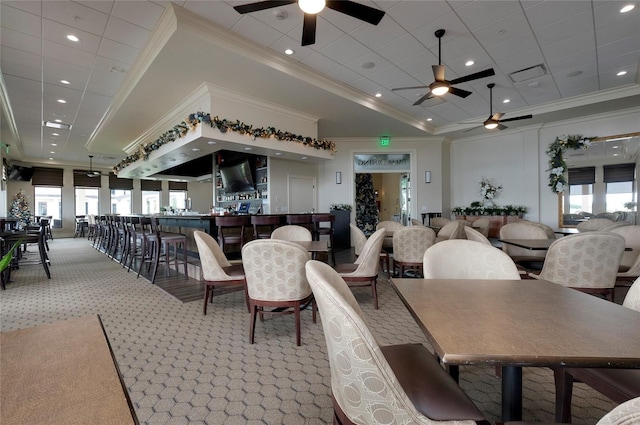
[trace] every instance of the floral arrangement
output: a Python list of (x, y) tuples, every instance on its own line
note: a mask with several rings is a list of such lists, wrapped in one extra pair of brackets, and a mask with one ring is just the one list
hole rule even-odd
[(29, 208), (28, 200), (24, 191), (20, 190), (14, 197), (11, 204), (9, 214), (11, 218), (17, 219), (25, 226), (29, 225), (32, 220), (33, 215)]
[(330, 206), (330, 210), (343, 210), (350, 211), (352, 210), (352, 206), (349, 204), (331, 204)]
[(549, 185), (552, 191), (557, 194), (565, 191), (567, 184), (566, 175), (567, 169), (567, 165), (563, 158), (563, 154), (567, 149), (571, 149), (575, 150), (588, 148), (591, 144), (590, 138), (584, 137), (581, 135), (564, 135), (556, 137), (545, 153), (550, 157), (549, 164)]
[(451, 210), (456, 215), (515, 215), (522, 217), (528, 210), (526, 206), (517, 206), (513, 205), (501, 206), (483, 206), (478, 203), (473, 203), (468, 207), (456, 207)]
[(499, 191), (503, 189), (502, 185), (497, 185), (494, 179), (485, 177), (480, 180), (480, 193), (484, 201), (485, 200), (492, 201), (498, 195)]
[(173, 142), (186, 135), (189, 131), (193, 131), (200, 124), (208, 125), (213, 128), (217, 128), (220, 132), (224, 133), (231, 131), (252, 137), (254, 141), (257, 138), (274, 138), (280, 141), (286, 141), (299, 143), (320, 150), (328, 150), (333, 154), (336, 150), (335, 142), (297, 135), (289, 132), (284, 132), (273, 127), (262, 128), (255, 128), (238, 120), (234, 121), (212, 117), (209, 113), (201, 112), (192, 113), (183, 121), (164, 133), (153, 142), (142, 144), (135, 153), (129, 156), (113, 167), (113, 171), (117, 174), (121, 170), (140, 159), (144, 160), (148, 160), (150, 154), (169, 142)]

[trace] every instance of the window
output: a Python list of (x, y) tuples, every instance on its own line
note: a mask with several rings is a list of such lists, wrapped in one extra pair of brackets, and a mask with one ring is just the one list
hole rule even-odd
[(132, 196), (132, 190), (111, 189), (111, 207), (110, 212), (113, 214), (117, 214), (126, 215), (131, 214)]
[(183, 190), (175, 190), (169, 192), (169, 197), (170, 201), (169, 203), (172, 208), (177, 210), (181, 209), (185, 209), (187, 194), (187, 192)]
[(93, 188), (83, 188), (75, 187), (75, 214), (78, 215), (97, 215), (99, 211), (99, 189)]
[(635, 201), (634, 194), (635, 164), (630, 163), (624, 164), (606, 165), (603, 167), (604, 175), (603, 179), (606, 185), (606, 194), (605, 203), (607, 212), (625, 211), (624, 203)]
[(61, 219), (62, 213), (61, 209), (62, 201), (62, 187), (40, 186), (34, 186), (34, 201), (37, 206), (39, 214), (42, 210), (46, 213), (38, 215), (47, 215), (52, 217), (53, 225), (54, 228), (62, 228), (62, 223)]
[(592, 213), (593, 207), (593, 184), (585, 184), (583, 185), (570, 185), (569, 192), (569, 213), (574, 214), (585, 212)]
[(160, 191), (142, 191), (142, 214), (156, 214), (160, 212)]

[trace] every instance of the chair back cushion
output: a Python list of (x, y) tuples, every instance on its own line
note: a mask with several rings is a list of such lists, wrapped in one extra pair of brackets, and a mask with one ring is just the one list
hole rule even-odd
[(474, 221), (473, 222), (471, 226), (476, 230), (482, 234), (485, 238), (488, 237), (490, 225), (490, 219), (486, 217), (482, 217)]
[(363, 247), (360, 255), (354, 263), (359, 265), (353, 273), (343, 274), (353, 277), (359, 276), (362, 277), (373, 277), (378, 274), (380, 255), (385, 234), (385, 229), (379, 229), (370, 236)]
[(576, 227), (580, 232), (593, 231), (597, 231), (613, 223), (613, 220), (606, 218), (590, 218), (589, 220), (582, 222), (578, 223)]
[(288, 241), (268, 239), (250, 241), (242, 247), (242, 257), (248, 294), (251, 299), (265, 301), (292, 301), (304, 299), (312, 293), (306, 278), (305, 267), (306, 262), (310, 260), (310, 254), (299, 245)]
[(591, 231), (584, 233), (565, 236), (553, 242), (549, 248), (542, 270), (538, 278), (551, 281), (568, 287), (585, 288), (614, 288), (618, 269), (624, 248), (624, 238), (620, 235), (608, 232)]
[(451, 221), (450, 219), (443, 217), (434, 217), (430, 219), (430, 225), (436, 227), (444, 227), (444, 225)]
[[(336, 402), (345, 414), (353, 423), (374, 424), (390, 424), (433, 423), (419, 414), (400, 385), (380, 349), (379, 345), (363, 320), (361, 310), (351, 291), (341, 277), (327, 264), (315, 260), (307, 263), (306, 271), (322, 320), (322, 324), (327, 346), (331, 375), (331, 384)], [(472, 423), (471, 421), (460, 421), (459, 424)]]
[(350, 223), (351, 240), (353, 241), (355, 250), (355, 255), (358, 256), (360, 255), (365, 244), (367, 240), (366, 236), (362, 230), (352, 223)]
[(508, 255), (493, 246), (474, 241), (457, 239), (439, 242), (432, 246), (424, 253), (423, 262), (423, 273), (425, 279), (520, 279), (520, 275), (514, 262)]
[(312, 235), (309, 229), (298, 225), (286, 225), (274, 229), (271, 235), (271, 239), (283, 240), (288, 241), (312, 241)]
[(637, 278), (634, 282), (629, 289), (626, 295), (622, 305), (625, 307), (636, 310), (636, 311), (640, 311), (640, 278)]
[(596, 425), (632, 425), (640, 423), (640, 397), (637, 397), (619, 405), (601, 419)]
[(436, 242), (440, 242), (445, 240), (454, 239), (462, 239), (466, 238), (464, 230), (465, 225), (462, 220), (452, 220), (445, 224), (437, 233)]
[(232, 280), (237, 279), (237, 277), (231, 277), (224, 272), (223, 267), (227, 267), (231, 266), (220, 247), (214, 238), (208, 234), (197, 229), (194, 233), (194, 237), (197, 247), (200, 259), (203, 279), (209, 281)]
[[(509, 223), (501, 227), (499, 234), (501, 239), (549, 239), (549, 238), (545, 229), (533, 223), (525, 221), (517, 221), (519, 222)], [(502, 246), (502, 250), (512, 257), (538, 257), (542, 259), (547, 255), (547, 252), (543, 250), (530, 250), (503, 243)]]
[(416, 219), (411, 219), (410, 221), (412, 226), (424, 226), (424, 224), (420, 221)]
[(483, 244), (492, 245), (488, 238), (481, 232), (475, 228), (467, 226), (465, 226), (464, 229), (466, 236), (467, 239), (470, 240), (483, 243)]
[(396, 261), (403, 262), (421, 263), (424, 253), (429, 247), (435, 243), (436, 236), (434, 231), (426, 226), (411, 226), (405, 227), (396, 231), (393, 236), (393, 256)]
[(619, 264), (628, 270), (623, 274), (631, 276), (640, 276), (640, 225), (629, 225), (615, 228), (610, 230), (613, 233), (621, 235), (625, 240), (625, 247), (631, 248), (631, 251), (625, 251)]

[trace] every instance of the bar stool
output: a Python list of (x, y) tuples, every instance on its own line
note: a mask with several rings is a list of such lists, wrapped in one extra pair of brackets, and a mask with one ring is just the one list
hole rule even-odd
[(225, 245), (239, 244), (238, 252), (241, 250), (244, 244), (244, 234), (246, 226), (250, 225), (250, 220), (249, 216), (221, 216), (216, 218), (215, 223), (218, 228), (218, 243), (223, 251), (224, 253)]
[(269, 239), (271, 236), (271, 234), (275, 228), (282, 224), (281, 216), (274, 216), (253, 215), (251, 218), (251, 223), (253, 227), (253, 235), (254, 239)]
[[(159, 227), (157, 217), (150, 217), (151, 232), (144, 233), (141, 266), (138, 273), (138, 278), (144, 262), (149, 263), (148, 270), (152, 266), (151, 284), (155, 283), (155, 279), (158, 267), (161, 262), (166, 263), (165, 276), (169, 276), (169, 266), (173, 260), (177, 272), (179, 260), (178, 255), (178, 250), (182, 248), (182, 262), (184, 266), (185, 279), (188, 279), (187, 240), (186, 235), (179, 233), (161, 231)], [(172, 248), (175, 255), (171, 258), (170, 252)]]
[(314, 224), (312, 221), (312, 214), (286, 214), (286, 220), (287, 224), (299, 225), (306, 228), (313, 233), (314, 229)]
[[(311, 218), (314, 225), (314, 231), (312, 232), (314, 240), (319, 241), (321, 235), (328, 235), (330, 242), (330, 249), (332, 261), (334, 265), (336, 264), (334, 248), (334, 229), (335, 215), (329, 214), (312, 214)], [(329, 227), (321, 226), (321, 223), (329, 223)]]

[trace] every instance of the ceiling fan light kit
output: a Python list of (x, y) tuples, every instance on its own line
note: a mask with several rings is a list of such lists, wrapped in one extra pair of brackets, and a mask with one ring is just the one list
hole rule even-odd
[(449, 92), (450, 88), (448, 84), (445, 82), (434, 81), (436, 82), (431, 83), (429, 87), (432, 94), (437, 96), (441, 96)]
[(312, 14), (316, 14), (320, 12), (325, 8), (326, 4), (326, 0), (299, 0), (298, 3), (299, 8), (305, 13)]
[[(502, 120), (500, 119), (506, 114), (498, 112), (494, 114), (492, 111), (493, 98), (492, 91), (495, 86), (495, 83), (491, 83), (487, 85), (490, 91), (490, 114), (489, 118), (482, 123), (485, 129), (491, 130), (495, 129), (502, 130), (509, 128), (500, 122), (516, 121), (518, 120), (529, 119), (533, 117), (531, 114)], [(467, 132), (481, 127), (475, 127), (464, 131)]]

